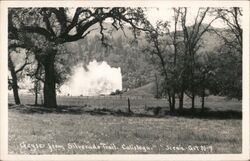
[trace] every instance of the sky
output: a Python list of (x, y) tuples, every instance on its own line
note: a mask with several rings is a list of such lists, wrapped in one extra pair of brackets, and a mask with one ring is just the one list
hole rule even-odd
[[(173, 20), (174, 13), (172, 8), (165, 8), (161, 7), (163, 8), (148, 8), (147, 13), (148, 19), (154, 26), (158, 20), (169, 21), (170, 21), (170, 26), (171, 24), (170, 31), (173, 31), (174, 27)], [(193, 7), (191, 8), (187, 8), (187, 24), (190, 25), (193, 23), (198, 12), (199, 7)], [(213, 27), (221, 28), (226, 27), (225, 23), (220, 20), (216, 19), (212, 24)], [(213, 16), (209, 16), (211, 15), (207, 14), (204, 20), (204, 23), (208, 23), (215, 17)]]
[[(161, 20), (166, 21), (170, 21), (171, 26), (170, 31), (173, 31), (174, 26), (173, 25), (173, 19), (174, 13), (172, 8), (162, 7), (147, 7), (147, 9), (146, 14), (149, 21), (154, 25), (156, 24), (156, 21)], [(199, 7), (188, 7), (187, 10), (187, 24), (190, 25), (193, 23), (197, 14)], [(214, 27), (222, 28), (227, 26), (226, 25), (226, 24), (220, 20), (218, 19), (212, 23), (213, 28)], [(215, 17), (208, 14), (207, 14), (204, 20), (204, 23), (208, 23)], [(75, 8), (70, 8), (69, 11), (72, 18), (75, 12)], [(107, 22), (109, 21), (108, 19)]]

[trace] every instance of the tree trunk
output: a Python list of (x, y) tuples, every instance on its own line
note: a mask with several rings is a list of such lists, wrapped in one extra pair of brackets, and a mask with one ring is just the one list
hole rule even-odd
[(128, 97), (128, 113), (132, 113), (130, 106), (130, 99)]
[(175, 91), (172, 95), (172, 111), (174, 114), (175, 110), (175, 101), (176, 103), (175, 98)]
[(174, 111), (175, 109), (175, 101), (176, 103), (175, 98), (175, 94), (173, 94), (172, 97), (172, 104)]
[(56, 86), (55, 71), (54, 67), (55, 57), (56, 51), (51, 49), (49, 53), (46, 53), (49, 55), (46, 55), (44, 64), (45, 72), (44, 92), (44, 106), (48, 108), (57, 108), (56, 93)]
[(36, 80), (35, 85), (34, 89), (35, 88), (34, 90), (35, 94), (35, 105), (38, 105), (38, 100), (37, 102), (38, 96), (38, 82)]
[(192, 107), (191, 107), (193, 111), (195, 108), (195, 96), (193, 91), (192, 93), (192, 98), (191, 96), (192, 102)]
[(183, 110), (183, 106), (184, 94), (184, 90), (182, 90), (179, 97), (179, 110), (182, 111)]
[(159, 96), (159, 87), (157, 74), (155, 74), (155, 78), (156, 88), (156, 97), (158, 100)]
[(202, 111), (206, 110), (205, 109), (204, 105), (205, 99), (205, 89), (203, 89), (202, 92)]
[(13, 95), (14, 95), (15, 104), (21, 104), (18, 92), (18, 87), (17, 76), (16, 74), (14, 65), (9, 55), (8, 62), (9, 64), (8, 65), (10, 69), (11, 72), (12, 82)]
[(13, 82), (12, 80), (13, 85), (12, 83), (13, 92), (15, 103), (16, 104), (21, 104), (18, 92), (18, 89), (17, 78), (14, 78), (12, 75)]
[(172, 97), (170, 90), (168, 88), (168, 97), (170, 110), (170, 114), (173, 114), (175, 111), (175, 99), (173, 99), (173, 95)]
[(38, 100), (37, 102), (38, 95), (39, 94), (35, 93), (35, 106), (38, 105)]

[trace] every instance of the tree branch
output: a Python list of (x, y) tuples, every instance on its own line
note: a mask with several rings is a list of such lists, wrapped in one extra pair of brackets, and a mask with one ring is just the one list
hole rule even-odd
[(47, 11), (46, 9), (42, 9), (43, 21), (45, 22), (47, 30), (48, 30), (54, 38), (56, 36), (55, 33), (52, 28), (50, 23), (49, 18), (51, 17), (51, 13), (49, 10), (48, 12), (50, 13), (46, 13)]
[(16, 74), (22, 71), (27, 65), (31, 64), (31, 62), (28, 62), (28, 56), (26, 54), (25, 62), (20, 68), (15, 71)]
[(49, 41), (53, 40), (53, 35), (48, 31), (44, 28), (36, 26), (24, 26), (20, 28), (20, 31), (24, 31), (32, 33), (37, 33), (46, 37)]

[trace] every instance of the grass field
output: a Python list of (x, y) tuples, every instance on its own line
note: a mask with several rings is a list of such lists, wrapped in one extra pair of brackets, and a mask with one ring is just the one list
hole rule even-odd
[[(189, 153), (241, 153), (242, 137), (241, 102), (227, 100), (216, 97), (210, 97), (206, 105), (210, 110), (209, 115), (218, 115), (215, 117), (202, 117), (197, 117), (199, 114), (189, 117), (183, 116), (155, 115), (146, 113), (142, 114), (135, 110), (134, 114), (129, 115), (124, 112), (100, 107), (86, 105), (82, 106), (76, 105), (62, 106), (62, 111), (58, 111), (27, 105), (9, 105), (9, 153), (12, 154), (143, 154), (147, 153), (156, 154)], [(223, 116), (228, 114), (228, 117)]]

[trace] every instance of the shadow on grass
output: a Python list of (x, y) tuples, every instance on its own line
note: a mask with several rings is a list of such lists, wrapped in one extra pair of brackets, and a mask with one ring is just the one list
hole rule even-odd
[(167, 116), (172, 116), (190, 118), (211, 119), (242, 119), (242, 112), (240, 111), (227, 110), (223, 111), (215, 111), (209, 110), (207, 107), (205, 110), (197, 109), (194, 110), (190, 109), (177, 110), (172, 114), (171, 115), (169, 111), (163, 109), (167, 109), (165, 108), (159, 107), (151, 108), (152, 112), (152, 113), (148, 114), (146, 110), (145, 113), (134, 113), (132, 112), (130, 113), (119, 110), (115, 111), (110, 109), (102, 108), (94, 109), (88, 110), (90, 109), (86, 109), (87, 105), (81, 106), (58, 106), (58, 108), (47, 108), (40, 105), (35, 106), (33, 105), (17, 105), (9, 104), (9, 109), (17, 110), (21, 113), (34, 114), (34, 113), (43, 114), (49, 113), (62, 114), (71, 114), (78, 115), (82, 114), (99, 115), (111, 115), (115, 116), (136, 117), (144, 117), (159, 118), (163, 118)]
[[(197, 109), (194, 110), (190, 109), (176, 110), (177, 111), (173, 114), (172, 115), (183, 117), (189, 118), (193, 118), (210, 119), (242, 119), (242, 113), (243, 112), (239, 111), (230, 110), (218, 111), (211, 110), (207, 108), (205, 110)], [(168, 112), (167, 110), (166, 115), (170, 115), (169, 110)]]

